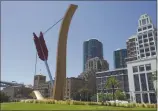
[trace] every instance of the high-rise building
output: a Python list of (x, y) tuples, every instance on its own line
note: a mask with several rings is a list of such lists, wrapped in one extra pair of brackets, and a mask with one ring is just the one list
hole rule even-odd
[(109, 63), (105, 60), (98, 58), (100, 57), (94, 57), (96, 58), (92, 58), (88, 60), (87, 61), (85, 65), (86, 65), (85, 70), (86, 71), (92, 70), (99, 71), (104, 71), (109, 70)]
[(118, 68), (125, 68), (126, 66), (125, 58), (127, 57), (127, 49), (119, 49), (115, 51), (114, 52), (114, 65), (115, 69)]
[(91, 39), (89, 40), (84, 42), (83, 45), (83, 70), (85, 70), (85, 65), (87, 61), (88, 60), (95, 57), (99, 57), (99, 58), (103, 59), (103, 46), (101, 42), (96, 39)]
[(146, 58), (154, 56), (156, 56), (156, 52), (157, 48), (156, 50), (157, 42), (157, 30), (154, 26), (151, 19), (147, 14), (142, 14), (144, 15), (141, 15), (138, 21), (138, 25), (137, 34), (132, 36), (133, 37), (131, 37), (126, 41), (127, 47), (127, 57), (126, 62), (131, 61), (139, 59)]
[(127, 48), (127, 58), (125, 60), (127, 61), (125, 62), (130, 61), (137, 60), (137, 54), (136, 49), (137, 51), (136, 46), (136, 40), (137, 36), (136, 35), (132, 35), (126, 42)]
[[(157, 43), (157, 30), (152, 23), (152, 21), (150, 17), (146, 14), (142, 14), (144, 15), (141, 15), (138, 21), (138, 27), (136, 36), (132, 37), (135, 39), (133, 46), (131, 46), (127, 45), (128, 54), (130, 52), (128, 55), (128, 58), (132, 56), (136, 58), (137, 59), (128, 59), (127, 64), (128, 74), (129, 86), (130, 98), (133, 102), (148, 103), (156, 103), (156, 90), (154, 86), (154, 82), (152, 78), (153, 78), (153, 73), (156, 72), (156, 66), (157, 62), (156, 55), (157, 51), (156, 47)], [(131, 54), (131, 48), (133, 47), (135, 48), (134, 53), (135, 54)]]
[(150, 17), (146, 14), (142, 15), (141, 15), (138, 21), (137, 39), (137, 40), (136, 44), (138, 49), (137, 52), (137, 56), (138, 60), (140, 58), (147, 58), (152, 56), (156, 56), (156, 34), (157, 32), (155, 27), (154, 29), (154, 24), (153, 26), (152, 21)]

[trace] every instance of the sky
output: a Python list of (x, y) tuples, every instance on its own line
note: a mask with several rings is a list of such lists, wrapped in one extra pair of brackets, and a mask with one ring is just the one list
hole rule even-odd
[[(16, 81), (19, 83), (29, 84), (33, 84), (33, 78), (35, 74), (35, 63), (36, 51), (33, 39), (32, 33), (34, 32), (39, 36), (40, 31), (44, 32), (51, 26), (56, 22), (63, 17), (66, 11), (70, 4), (75, 4), (79, 6), (75, 13), (72, 19), (70, 26), (68, 35), (67, 50), (67, 77), (77, 77), (83, 70), (83, 42), (94, 37), (103, 43), (103, 47), (104, 59), (107, 60), (110, 66), (110, 70), (114, 69), (113, 55), (113, 51), (119, 48), (126, 48), (126, 40), (131, 36), (136, 33), (138, 25), (138, 20), (141, 14), (147, 13), (151, 17), (154, 24), (156, 25), (156, 1), (116, 1), (57, 1), (31, 1), (2, 1), (1, 4), (1, 80), (6, 81)], [(59, 31), (61, 22), (44, 35), (44, 36), (49, 52), (48, 61), (49, 67), (53, 77), (55, 76), (56, 66), (56, 58), (57, 46)], [(37, 69), (36, 74), (42, 74), (47, 76), (47, 80), (49, 80), (47, 71), (44, 62), (38, 58), (37, 63)]]

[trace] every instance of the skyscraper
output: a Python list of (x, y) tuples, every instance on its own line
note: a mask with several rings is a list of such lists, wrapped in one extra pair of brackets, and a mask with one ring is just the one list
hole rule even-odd
[(126, 66), (125, 58), (127, 57), (127, 49), (119, 49), (115, 51), (114, 52), (114, 65), (115, 69), (118, 68), (125, 68)]
[[(132, 44), (134, 45), (127, 45), (128, 54), (129, 57), (128, 58), (132, 56), (136, 58), (136, 60), (134, 59), (128, 59), (127, 63), (128, 76), (129, 84), (130, 98), (133, 102), (144, 103), (156, 103), (156, 87), (154, 87), (154, 84), (155, 80), (151, 78), (153, 78), (153, 72), (156, 72), (157, 70), (156, 64), (157, 62), (157, 57), (156, 55), (157, 51), (156, 47), (157, 43), (157, 30), (152, 22), (151, 17), (146, 14), (142, 14), (144, 15), (141, 15), (138, 21), (137, 33), (135, 34), (136, 36), (132, 38), (134, 39), (130, 44), (134, 43)], [(133, 47), (134, 49), (133, 51), (131, 50)]]
[(138, 21), (138, 24), (137, 33), (138, 34), (134, 35), (128, 39), (126, 43), (127, 45), (127, 52), (128, 54), (127, 61), (132, 61), (141, 59), (150, 57), (155, 56), (156, 56), (156, 52), (157, 48), (156, 50), (157, 42), (157, 31), (153, 24), (151, 18), (146, 14), (142, 14), (144, 15), (141, 15)]
[(88, 60), (95, 57), (99, 57), (99, 58), (103, 59), (103, 46), (101, 42), (96, 39), (91, 39), (89, 40), (84, 42), (83, 45), (83, 70), (85, 70), (85, 65), (87, 61)]

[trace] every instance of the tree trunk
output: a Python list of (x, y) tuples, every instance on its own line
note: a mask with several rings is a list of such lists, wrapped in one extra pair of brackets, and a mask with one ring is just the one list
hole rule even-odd
[(114, 101), (114, 85), (112, 85), (112, 87), (113, 99)]

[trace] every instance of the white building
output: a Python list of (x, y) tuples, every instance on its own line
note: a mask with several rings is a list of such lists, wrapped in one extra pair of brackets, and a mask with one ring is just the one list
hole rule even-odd
[(147, 58), (139, 60), (127, 62), (128, 75), (129, 83), (129, 91), (131, 95), (131, 100), (135, 102), (146, 103), (155, 103), (156, 101), (155, 89), (154, 86), (152, 78), (153, 72), (157, 71), (156, 70), (156, 57), (149, 57), (151, 58)]
[(157, 32), (155, 27), (154, 29), (154, 25), (153, 25), (150, 17), (146, 14), (143, 15), (142, 14), (138, 21), (138, 28), (137, 33), (136, 44), (137, 52), (137, 56), (138, 60), (140, 58), (147, 58), (152, 56), (156, 56), (156, 50), (157, 46), (156, 48), (157, 40), (156, 42), (157, 38)]
[[(138, 21), (138, 28), (136, 36), (133, 36), (133, 41), (132, 45), (127, 44), (127, 50), (130, 51), (128, 58), (132, 57), (132, 55), (137, 59), (128, 59), (127, 64), (128, 73), (129, 85), (129, 89), (131, 96), (130, 96), (132, 101), (136, 102), (147, 103), (155, 103), (156, 101), (156, 95), (154, 86), (152, 78), (153, 72), (155, 72), (157, 69), (156, 64), (157, 40), (157, 32), (152, 23), (151, 18), (146, 14), (142, 14), (144, 15), (141, 15)], [(134, 48), (133, 52), (131, 52), (131, 47)]]

